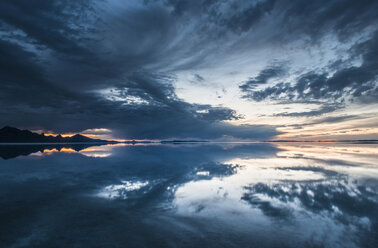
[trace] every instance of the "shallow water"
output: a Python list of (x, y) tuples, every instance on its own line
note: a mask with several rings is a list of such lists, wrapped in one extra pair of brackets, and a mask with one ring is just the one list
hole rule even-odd
[(121, 145), (66, 147), (20, 146), (0, 146), (0, 186), (0, 247), (378, 247), (378, 144), (302, 143), (275, 143), (225, 144), (205, 143), (207, 144)]

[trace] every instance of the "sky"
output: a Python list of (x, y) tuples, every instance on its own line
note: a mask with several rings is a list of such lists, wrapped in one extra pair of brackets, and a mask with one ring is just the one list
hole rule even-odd
[(172, 139), (251, 140), (305, 140), (378, 139), (378, 2), (365, 0), (320, 0), (316, 1), (294, 0), (221, 1), (209, 0), (184, 1), (178, 0), (102, 0), (52, 1), (2, 0), (0, 7), (0, 126), (8, 125), (49, 133), (84, 133), (93, 137), (127, 139)]

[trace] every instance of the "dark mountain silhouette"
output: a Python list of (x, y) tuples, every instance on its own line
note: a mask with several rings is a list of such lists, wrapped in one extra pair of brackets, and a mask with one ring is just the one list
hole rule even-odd
[(97, 139), (92, 139), (83, 135), (77, 134), (73, 136), (69, 137), (62, 137), (60, 134), (56, 136), (47, 136), (43, 134), (34, 133), (28, 130), (21, 130), (13, 127), (5, 126), (0, 131), (0, 143), (115, 143), (112, 141)]

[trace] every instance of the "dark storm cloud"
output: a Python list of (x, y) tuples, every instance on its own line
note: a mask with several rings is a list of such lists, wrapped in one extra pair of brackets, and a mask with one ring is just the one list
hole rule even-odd
[[(223, 121), (242, 118), (236, 111), (220, 106), (190, 104), (178, 98), (175, 92), (175, 73), (180, 70), (204, 68), (220, 61), (229, 54), (245, 53), (245, 49), (252, 49), (251, 43), (271, 45), (309, 37), (314, 40), (329, 31), (334, 31), (345, 39), (353, 35), (356, 29), (369, 26), (374, 18), (376, 1), (364, 1), (357, 3), (350, 1), (318, 1), (310, 4), (305, 1), (171, 1), (130, 1), (126, 3), (91, 1), (1, 1), (0, 6), (1, 93), (1, 125), (42, 128), (58, 131), (78, 131), (89, 128), (110, 128), (121, 136), (138, 138), (194, 137), (207, 138), (218, 138), (226, 135), (241, 138), (252, 138), (267, 139), (277, 134), (274, 127), (245, 125), (233, 126)], [(312, 98), (339, 98), (337, 93), (348, 87), (352, 87), (354, 95), (364, 96), (364, 102), (372, 101), (371, 81), (376, 68), (374, 56), (369, 55), (372, 45), (368, 41), (355, 47), (354, 53), (364, 55), (361, 67), (343, 68), (340, 72), (328, 77), (314, 72), (303, 78), (297, 87), (283, 83), (261, 92), (250, 92), (252, 86), (258, 84), (264, 85), (271, 79), (279, 79), (285, 69), (278, 66), (267, 68), (249, 81), (249, 86), (245, 86), (246, 97), (261, 100), (271, 97), (277, 98), (279, 91), (297, 100), (305, 98), (305, 94)], [(299, 87), (310, 89), (310, 93), (303, 93), (297, 97)], [(363, 73), (364, 88), (356, 87)], [(325, 86), (332, 84), (327, 93), (318, 84)], [(203, 81), (199, 76), (196, 81)]]
[[(17, 1), (2, 1), (0, 10), (1, 32), (0, 49), (2, 55), (0, 59), (1, 69), (0, 101), (2, 106), (0, 110), (2, 116), (1, 125), (13, 125), (34, 128), (41, 128), (57, 131), (78, 131), (89, 128), (103, 127), (112, 129), (119, 137), (142, 138), (168, 138), (172, 137), (187, 138), (219, 138), (225, 135), (239, 138), (268, 139), (278, 134), (273, 127), (245, 125), (238, 127), (222, 122), (240, 117), (235, 111), (224, 107), (216, 107), (186, 103), (177, 97), (173, 86), (174, 76), (166, 73), (156, 73), (153, 68), (163, 67), (165, 63), (171, 63), (169, 59), (176, 56), (168, 47), (172, 45), (171, 40), (177, 30), (172, 21), (172, 16), (164, 6), (157, 4), (106, 12), (106, 7), (97, 2), (82, 1), (73, 3), (62, 1), (39, 2)], [(111, 91), (102, 94), (101, 89)], [(102, 9), (105, 14), (98, 15)]]

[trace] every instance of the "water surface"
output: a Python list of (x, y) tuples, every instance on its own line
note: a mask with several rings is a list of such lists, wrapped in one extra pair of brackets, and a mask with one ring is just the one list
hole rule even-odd
[(263, 143), (235, 144), (196, 144), (73, 146), (0, 146), (0, 247), (378, 247), (378, 146), (374, 144)]

